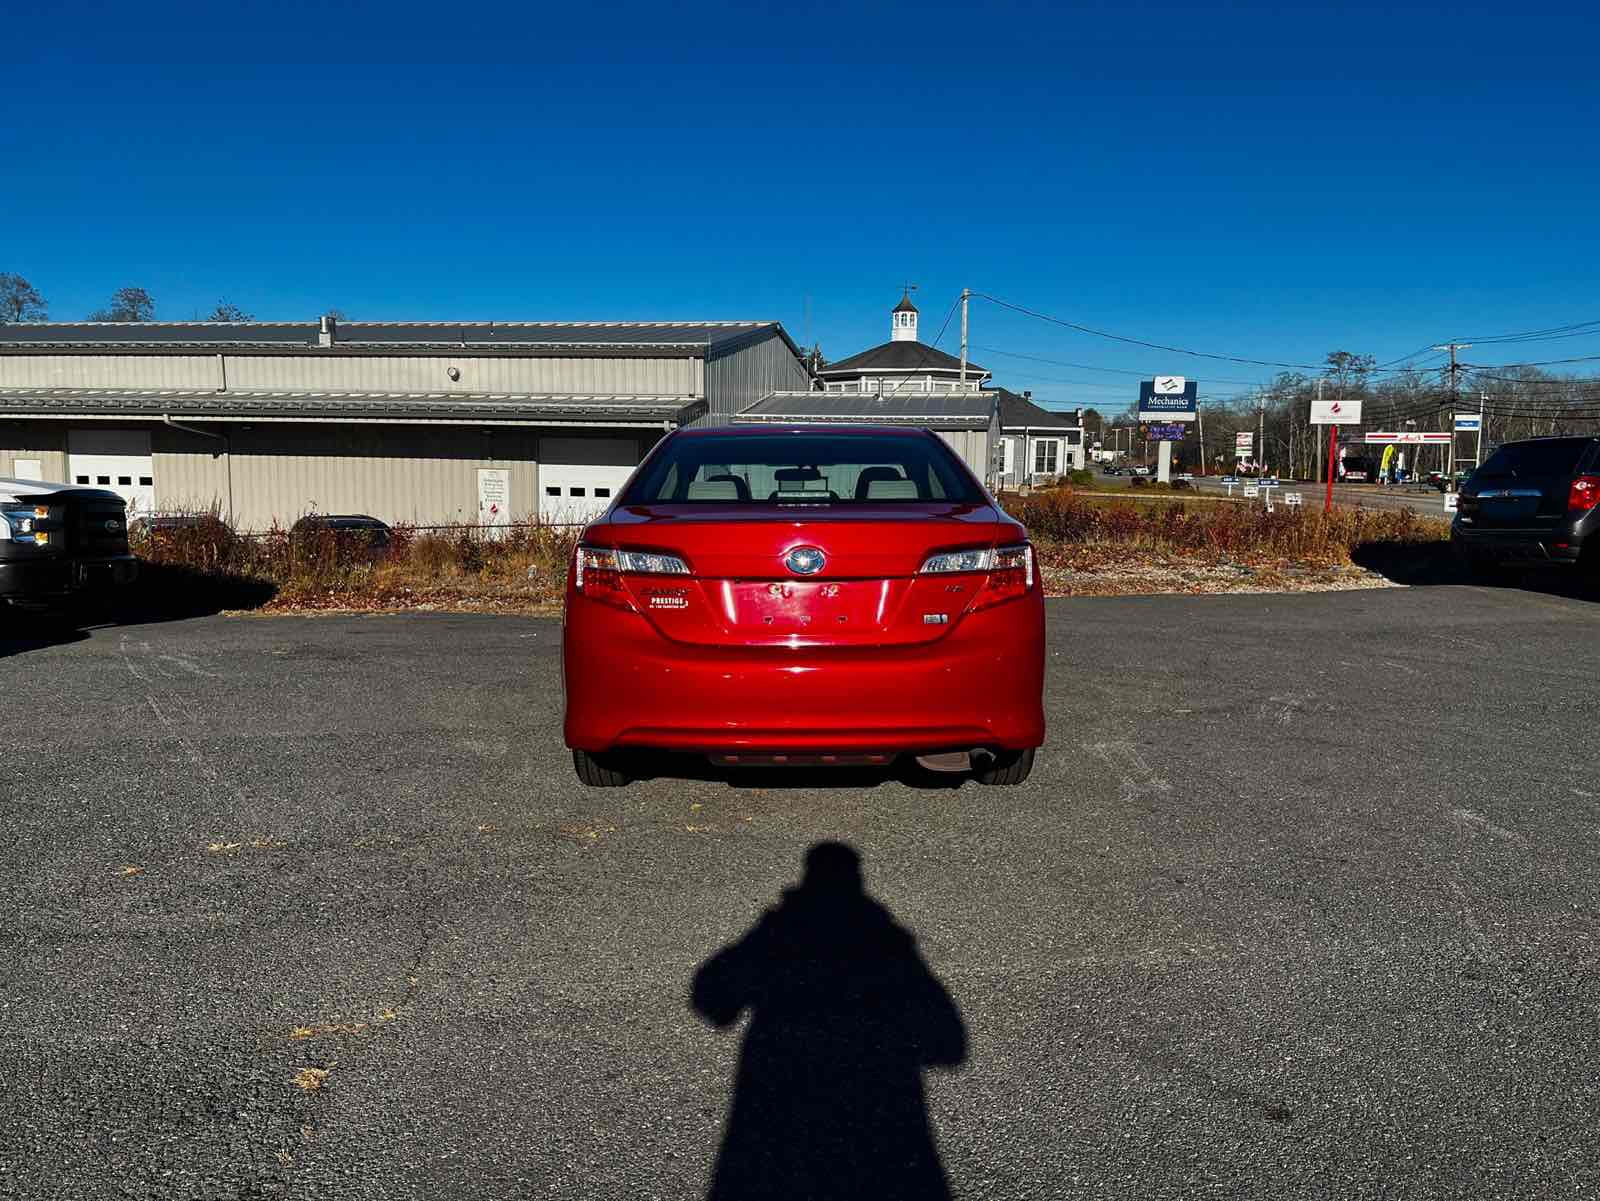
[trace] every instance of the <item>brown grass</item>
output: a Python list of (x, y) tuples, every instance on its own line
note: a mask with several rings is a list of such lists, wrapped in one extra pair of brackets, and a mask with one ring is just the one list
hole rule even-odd
[(1344, 565), (1363, 546), (1436, 543), (1449, 539), (1449, 523), (1410, 511), (1372, 510), (1338, 507), (1328, 513), (1312, 508), (1298, 510), (1241, 504), (1194, 504), (1184, 501), (1158, 504), (1090, 501), (1066, 487), (1008, 501), (1007, 509), (1028, 527), (1046, 562), (1056, 555), (1094, 548), (1114, 553), (1155, 552), (1211, 560), (1260, 563), (1275, 561), (1311, 566)]
[(208, 585), (243, 598), (234, 607), (277, 609), (379, 609), (433, 607), (535, 608), (559, 603), (578, 529), (525, 523), (489, 532), (469, 526), (427, 531), (404, 525), (394, 527), (388, 546), (374, 547), (358, 534), (323, 531), (295, 535), (279, 526), (260, 534), (241, 535), (214, 514), (202, 514), (204, 521), (192, 527), (136, 535), (131, 548), (153, 569), (146, 572), (146, 587), (175, 592)]
[(330, 1074), (330, 1069), (315, 1067), (306, 1067), (299, 1070), (293, 1078), (292, 1083), (308, 1094), (314, 1094), (320, 1091)]

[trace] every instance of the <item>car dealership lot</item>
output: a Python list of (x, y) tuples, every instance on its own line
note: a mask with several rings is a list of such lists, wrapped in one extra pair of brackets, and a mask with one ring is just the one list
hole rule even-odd
[[(4, 841), (0, 1181), (18, 1196), (697, 1197), (709, 1188), (746, 1025), (717, 1030), (690, 1008), (695, 974), (799, 880), (808, 847), (836, 839), (861, 854), (867, 890), (918, 942), (901, 953), (942, 982), (965, 1030), (955, 1066), (914, 1073), (934, 1027), (908, 1002), (892, 1074), (847, 1037), (905, 980), (818, 952), (855, 929), (814, 918), (811, 957), (747, 956), (743, 996), (766, 999), (766, 1035), (746, 1052), (747, 1113), (728, 1155), (827, 1165), (905, 1163), (922, 1106), (956, 1196), (1600, 1196), (1600, 1155), (1593, 1146), (1600, 993), (1600, 606), (1564, 595), (1418, 587), (1332, 595), (1051, 601), (1047, 745), (1029, 782), (1004, 792), (864, 775), (663, 776), (620, 790), (583, 790), (560, 743), (559, 624), (551, 620), (444, 616), (190, 621), (97, 629), (71, 642), (0, 640)], [(864, 1109), (852, 1133), (815, 1146), (813, 1117), (835, 1105)], [(817, 1196), (893, 1195), (860, 1173), (820, 1180)]]

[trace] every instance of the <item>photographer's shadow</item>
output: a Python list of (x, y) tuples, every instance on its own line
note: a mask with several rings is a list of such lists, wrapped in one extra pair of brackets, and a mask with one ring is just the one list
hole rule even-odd
[(843, 843), (820, 843), (806, 855), (804, 878), (738, 942), (720, 951), (697, 971), (692, 992), (693, 1009), (720, 1028), (731, 1025), (745, 1008), (751, 1011), (727, 1125), (709, 1195), (715, 1201), (742, 1199), (939, 1199), (951, 1195), (927, 1116), (922, 1074), (924, 1068), (960, 1066), (966, 1058), (966, 1030), (953, 1000), (922, 959), (911, 934), (863, 890), (859, 855)]

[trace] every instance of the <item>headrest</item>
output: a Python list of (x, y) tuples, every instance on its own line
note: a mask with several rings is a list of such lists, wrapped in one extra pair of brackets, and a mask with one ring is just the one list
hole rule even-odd
[(726, 480), (693, 480), (687, 486), (686, 499), (693, 501), (737, 501), (739, 497), (737, 483)]
[(914, 481), (903, 479), (893, 480), (873, 480), (868, 483), (866, 500), (912, 500), (919, 499), (918, 489)]

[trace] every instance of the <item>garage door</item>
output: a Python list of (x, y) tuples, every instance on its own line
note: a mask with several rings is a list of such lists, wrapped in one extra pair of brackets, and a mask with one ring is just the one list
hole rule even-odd
[(631, 466), (553, 464), (541, 463), (539, 467), (539, 515), (542, 522), (554, 524), (579, 524), (586, 523), (601, 514), (610, 504), (633, 470)]
[(88, 429), (68, 431), (68, 475), (71, 483), (109, 489), (119, 494), (128, 503), (129, 515), (153, 512), (155, 500), (154, 472), (149, 432), (139, 430)]

